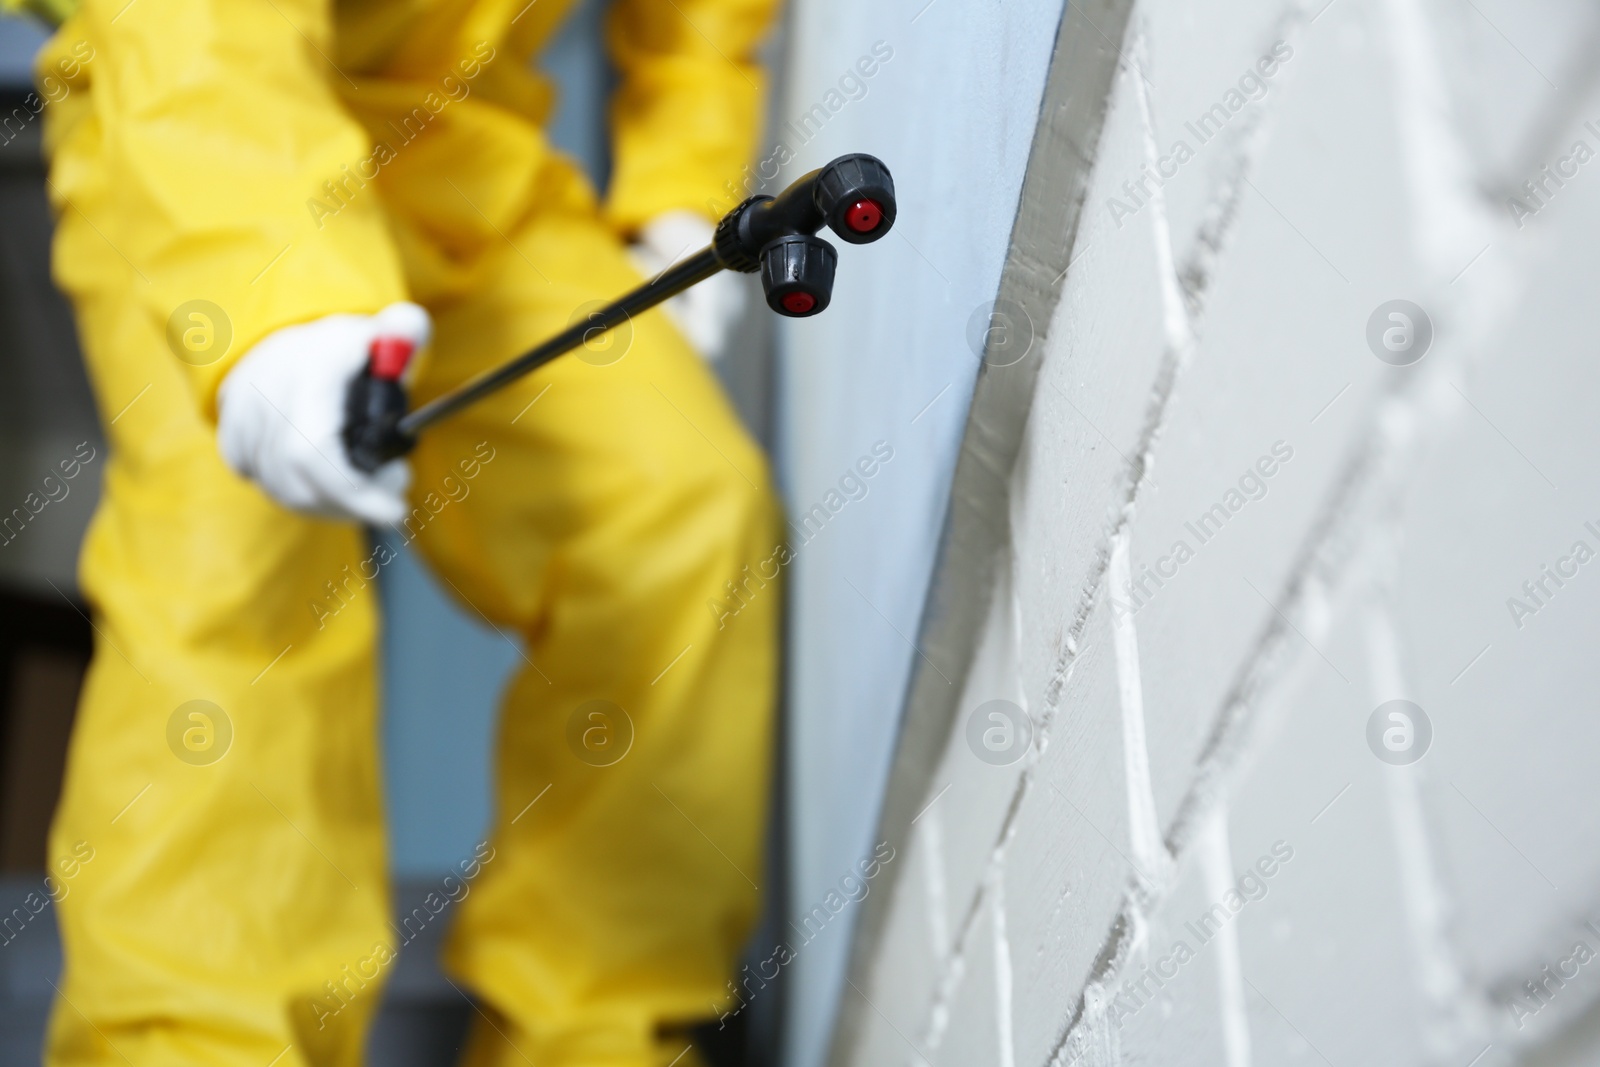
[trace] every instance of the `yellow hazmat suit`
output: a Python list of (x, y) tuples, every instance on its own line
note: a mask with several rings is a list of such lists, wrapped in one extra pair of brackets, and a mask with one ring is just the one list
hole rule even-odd
[[(46, 105), (57, 280), (71, 297), (112, 450), (80, 570), (98, 632), (50, 847), (58, 877), (66, 963), (46, 1056), (51, 1065), (354, 1065), (397, 949), (428, 922), (455, 922), (445, 964), (479, 1005), (471, 1064), (665, 1066), (685, 1049), (680, 1027), (716, 1012), (755, 911), (771, 726), (777, 585), (744, 573), (780, 539), (765, 466), (702, 363), (658, 312), (639, 317), (624, 335), (562, 360), (427, 434), (414, 456), (413, 513), (398, 528), (470, 610), (522, 637), (526, 658), (501, 711), (494, 828), (417, 914), (391, 924), (376, 743), (375, 578), (390, 556), (353, 527), (290, 514), (224, 468), (214, 444), (214, 390), (237, 357), (273, 329), (336, 312), (367, 312), (408, 297), (433, 312), (437, 337), (413, 391), (423, 401), (561, 328), (584, 306), (638, 284), (623, 252), (626, 233), (666, 209), (706, 209), (752, 154), (763, 79), (750, 54), (769, 21), (771, 0), (620, 0), (607, 31), (622, 80), (614, 105), (615, 177), (605, 204), (541, 134), (553, 91), (526, 68), (570, 0), (87, 0), (60, 28), (39, 67), (68, 86)], [(733, 579), (746, 608), (717, 611)]]

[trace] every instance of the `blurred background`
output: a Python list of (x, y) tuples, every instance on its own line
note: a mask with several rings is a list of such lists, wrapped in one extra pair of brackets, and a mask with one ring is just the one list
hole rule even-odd
[[(1600, 390), (1590, 309), (1600, 274), (1600, 13), (1580, 0), (1236, 0), (1202, 9), (1180, 1), (793, 0), (768, 50), (774, 78), (763, 160), (783, 145), (795, 158), (753, 191), (771, 191), (844, 151), (876, 153), (896, 174), (900, 220), (881, 246), (840, 249), (839, 284), (827, 315), (779, 324), (752, 313), (721, 373), (743, 417), (773, 455), (800, 553), (789, 574), (783, 754), (757, 960), (783, 940), (800, 950), (717, 1046), (725, 1063), (842, 1064), (1529, 1064), (1600, 1064), (1600, 796), (1595, 780), (1600, 511), (1592, 399)], [(386, 752), (394, 875), (402, 911), (482, 836), (492, 709), (518, 651), (454, 605), (405, 552), (383, 575)], [(0, 903), (21, 899), (36, 882), (90, 631), (72, 569), (102, 466), (92, 463), (0, 553)], [(59, 456), (103, 445), (64, 304), (51, 288), (37, 123), (20, 123), (0, 148), (0, 510), (22, 500)], [(426, 937), (404, 953), (371, 1044), (373, 1064), (450, 1063), (470, 1010), (437, 972)], [(587, 0), (540, 61), (563, 86), (553, 139), (604, 183), (609, 72), (598, 41), (603, 4)], [(0, 946), (0, 1064), (34, 1064), (59, 956), (49, 912)], [(0, 19), (0, 88), (8, 115), (27, 93), (37, 30)], [(828, 904), (864, 856), (891, 857), (860, 900)], [(862, 491), (840, 487), (864, 455), (881, 461)]]

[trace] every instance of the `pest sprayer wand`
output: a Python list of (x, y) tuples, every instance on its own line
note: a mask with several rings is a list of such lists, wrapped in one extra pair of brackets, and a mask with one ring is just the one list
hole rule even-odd
[(422, 430), (724, 269), (761, 274), (767, 303), (777, 314), (805, 318), (822, 312), (830, 302), (837, 259), (835, 248), (816, 234), (825, 225), (846, 243), (867, 244), (887, 234), (896, 217), (894, 185), (888, 168), (873, 156), (852, 153), (798, 179), (776, 196), (756, 195), (746, 200), (719, 220), (712, 245), (668, 268), (655, 278), (598, 309), (523, 354), (408, 412), (408, 400), (401, 379), (412, 351), (408, 342), (382, 337), (372, 343), (367, 368), (349, 385), (343, 439), (353, 465), (368, 473), (411, 450)]

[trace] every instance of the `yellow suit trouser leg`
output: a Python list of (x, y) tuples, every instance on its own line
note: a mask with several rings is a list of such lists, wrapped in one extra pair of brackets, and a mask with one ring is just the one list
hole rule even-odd
[[(468, 1058), (471, 1064), (666, 1065), (687, 1045), (670, 1027), (705, 1018), (729, 1000), (726, 986), (755, 914), (768, 783), (779, 596), (775, 565), (752, 577), (780, 537), (763, 458), (742, 431), (710, 372), (657, 311), (431, 431), (415, 454), (414, 516), (402, 526), (461, 599), (475, 611), (524, 635), (527, 660), (505, 696), (500, 727), (493, 853), (462, 904), (447, 956), (449, 967), (481, 997), (485, 1011)], [(614, 238), (590, 217), (574, 214), (534, 219), (495, 260), (470, 298), (438, 309), (436, 349), (418, 390), (423, 399), (514, 353), (521, 344), (565, 326), (576, 308), (639, 283)], [(462, 466), (487, 443), (494, 455), (468, 483)]]
[[(47, 1061), (54, 1067), (148, 1064), (256, 1067), (359, 1063), (364, 1025), (378, 1002), (378, 982), (362, 979), (377, 945), (391, 940), (375, 734), (373, 600), (354, 602), (336, 628), (321, 628), (307, 604), (366, 551), (360, 530), (288, 514), (225, 469), (166, 341), (126, 296), (141, 283), (81, 213), (71, 212), (60, 220), (57, 255), (77, 303), (80, 335), (110, 439), (104, 494), (84, 548), (80, 578), (94, 610), (95, 652), (80, 706), (51, 844), (53, 867), (82, 843), (94, 856), (66, 880), (58, 909), (67, 962), (52, 1020)], [(195, 720), (191, 701), (209, 702)]]

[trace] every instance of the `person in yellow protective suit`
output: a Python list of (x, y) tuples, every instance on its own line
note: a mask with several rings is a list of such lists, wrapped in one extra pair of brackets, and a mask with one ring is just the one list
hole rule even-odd
[[(97, 634), (50, 844), (66, 963), (47, 1041), (49, 1065), (355, 1065), (396, 952), (425, 923), (454, 922), (444, 963), (478, 1007), (468, 1063), (625, 1067), (696, 1063), (681, 1029), (725, 1009), (736, 958), (756, 912), (773, 706), (777, 586), (743, 570), (772, 554), (780, 526), (764, 462), (681, 331), (652, 311), (609, 342), (565, 358), (427, 433), (411, 458), (406, 514), (393, 524), (470, 611), (520, 636), (525, 661), (506, 694), (499, 727), (494, 826), (418, 913), (391, 923), (376, 733), (376, 576), (390, 557), (355, 524), (292, 511), (224, 465), (217, 444), (218, 392), (248, 353), (293, 350), (304, 324), (355, 322), (406, 299), (431, 313), (433, 341), (415, 371), (413, 402), (435, 396), (564, 326), (586, 306), (639, 284), (625, 242), (664, 215), (711, 212), (754, 147), (763, 78), (751, 54), (769, 22), (771, 0), (620, 0), (606, 31), (622, 79), (614, 102), (615, 172), (605, 202), (542, 135), (553, 91), (527, 67), (569, 0), (87, 0), (69, 13), (39, 63), (70, 86), (46, 107), (57, 280), (72, 300), (112, 454), (80, 567)], [(714, 609), (739, 581), (739, 613)], [(243, 398), (259, 379), (234, 378)]]

